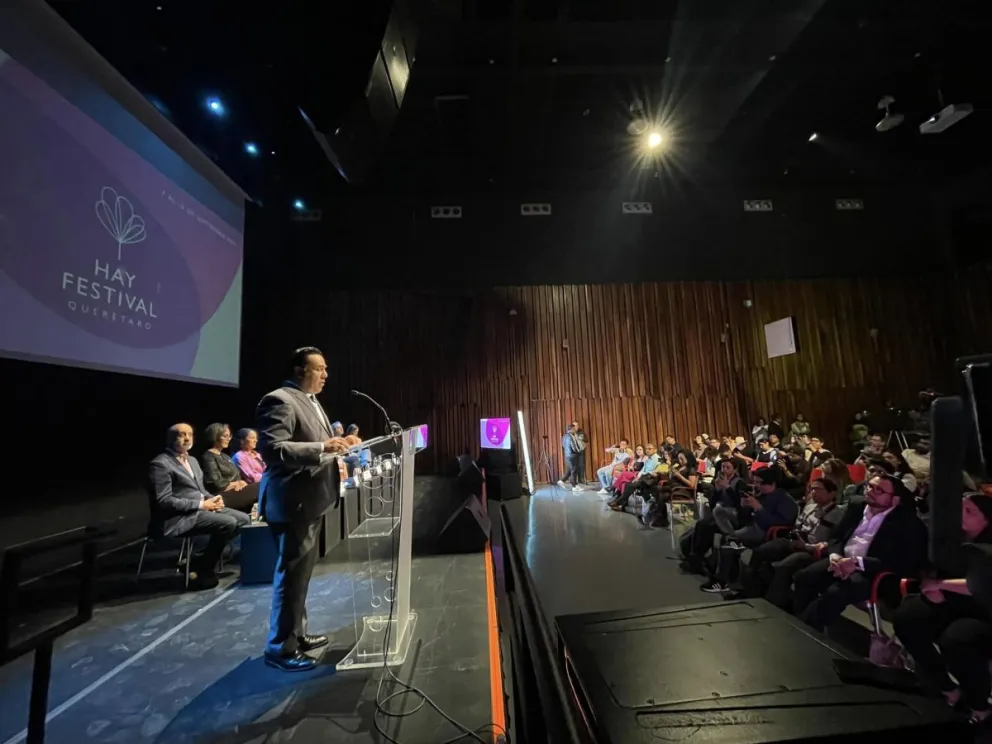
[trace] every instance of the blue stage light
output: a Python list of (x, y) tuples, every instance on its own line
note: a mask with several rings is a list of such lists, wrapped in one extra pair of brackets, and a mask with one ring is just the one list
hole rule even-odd
[(294, 208), (299, 211), (305, 211), (305, 205), (303, 201), (297, 198), (293, 203)]
[(224, 106), (221, 100), (215, 97), (211, 97), (206, 100), (206, 106), (210, 112), (218, 116), (223, 116), (225, 112)]
[(245, 143), (245, 150), (248, 154), (253, 156), (257, 156), (259, 152), (258, 148), (256, 144), (251, 142)]

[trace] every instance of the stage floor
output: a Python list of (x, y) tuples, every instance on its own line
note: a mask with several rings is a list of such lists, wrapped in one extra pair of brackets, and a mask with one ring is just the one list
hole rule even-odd
[(668, 529), (645, 528), (633, 515), (611, 511), (602, 497), (593, 490), (569, 491), (553, 485), (541, 485), (533, 496), (505, 503), (508, 519), (533, 577), (544, 612), (552, 622), (557, 615), (704, 603), (714, 599), (700, 590), (701, 577), (680, 574)]
[[(132, 597), (98, 609), (91, 622), (62, 638), (55, 648), (47, 742), (51, 744), (90, 742), (129, 743), (314, 741), (358, 743), (384, 741), (372, 724), (381, 669), (335, 672), (331, 663), (312, 673), (287, 674), (265, 667), (261, 655), (268, 619), (271, 586), (242, 586), (226, 581), (216, 591)], [(421, 556), (413, 561), (411, 603), (419, 618), (407, 662), (393, 670), (399, 678), (420, 688), (450, 715), (471, 728), (483, 727), (492, 720), (485, 556), (481, 554)], [(308, 601), (310, 628), (331, 635), (328, 658), (337, 659), (354, 644), (353, 595), (366, 604), (370, 585), (360, 567), (370, 551), (365, 539), (345, 541), (316, 566)], [(33, 661), (29, 655), (0, 669), (0, 743), (13, 744), (23, 740)], [(436, 744), (462, 733), (427, 706), (407, 717), (382, 719), (385, 731), (405, 744)], [(390, 710), (413, 710), (421, 700), (408, 694), (389, 703)], [(380, 698), (398, 688), (385, 683)]]

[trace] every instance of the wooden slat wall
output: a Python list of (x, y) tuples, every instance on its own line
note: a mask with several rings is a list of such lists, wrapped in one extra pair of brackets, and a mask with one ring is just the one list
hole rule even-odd
[[(561, 468), (560, 438), (565, 421), (577, 418), (592, 438), (587, 477), (600, 462), (602, 449), (623, 436), (635, 442), (658, 441), (669, 432), (686, 442), (699, 432), (745, 434), (756, 417), (780, 411), (788, 421), (801, 410), (830, 445), (846, 448), (846, 434), (853, 412), (865, 407), (879, 411), (884, 400), (911, 401), (922, 386), (951, 384), (953, 356), (992, 350), (992, 305), (987, 291), (990, 275), (983, 270), (958, 280), (862, 278), (781, 282), (697, 283), (510, 287), (472, 293), (357, 291), (335, 293), (323, 315), (308, 304), (302, 315), (310, 318), (309, 341), (330, 350), (332, 373), (325, 391), (333, 405), (335, 392), (357, 387), (378, 396), (394, 417), (406, 423), (426, 421), (431, 427), (431, 447), (420, 460), (424, 471), (443, 470), (462, 451), (478, 452), (478, 419), (526, 412), (532, 456), (537, 460), (545, 435), (556, 474)], [(766, 356), (763, 325), (788, 315), (795, 318), (800, 351), (796, 355), (770, 360)]]

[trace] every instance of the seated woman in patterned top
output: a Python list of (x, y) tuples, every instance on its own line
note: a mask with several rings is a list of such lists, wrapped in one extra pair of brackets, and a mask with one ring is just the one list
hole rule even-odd
[(225, 504), (229, 507), (249, 514), (258, 498), (258, 484), (250, 484), (244, 480), (238, 467), (224, 451), (229, 445), (232, 438), (229, 425), (220, 423), (215, 423), (208, 426), (205, 431), (205, 437), (210, 445), (200, 458), (203, 474), (204, 484), (209, 493), (216, 495), (223, 494)]

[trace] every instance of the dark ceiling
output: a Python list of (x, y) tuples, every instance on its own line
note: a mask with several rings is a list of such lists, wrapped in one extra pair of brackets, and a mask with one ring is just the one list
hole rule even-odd
[[(990, 109), (984, 45), (992, 26), (988, 4), (956, 0), (697, 0), (425, 0), (412, 3), (420, 22), (416, 57), (404, 105), (376, 178), (425, 185), (585, 186), (626, 179), (695, 178), (716, 173), (733, 180), (779, 178), (895, 180), (917, 177), (941, 184), (956, 180), (989, 163), (990, 150), (984, 134)], [(288, 3), (253, 7), (228, 2), (191, 4), (167, 0), (122, 0), (97, 4), (52, 0), (52, 4), (85, 38), (251, 193), (320, 193), (341, 183), (302, 121), (296, 107), (315, 108), (330, 121), (362, 93), (390, 3)], [(640, 100), (671, 142), (661, 161), (646, 157), (626, 130), (633, 101)], [(941, 107), (941, 103), (973, 103), (976, 112), (943, 134), (921, 135), (917, 126)], [(907, 120), (892, 132), (876, 133), (879, 97), (888, 93)], [(202, 104), (209, 94), (222, 97), (230, 113), (221, 120), (209, 115)], [(258, 142), (262, 156), (253, 159), (242, 151), (245, 141)], [(806, 141), (813, 130), (821, 134), (816, 143)], [(338, 4), (362, 9), (326, 10)]]

